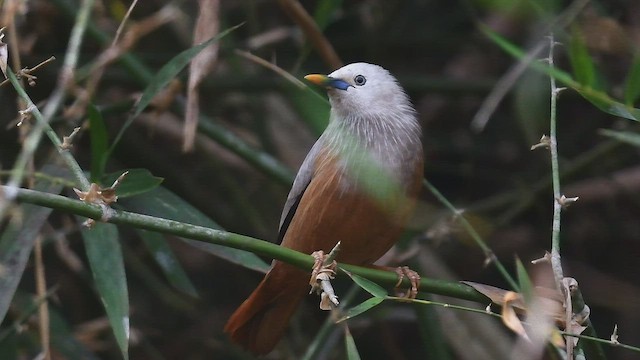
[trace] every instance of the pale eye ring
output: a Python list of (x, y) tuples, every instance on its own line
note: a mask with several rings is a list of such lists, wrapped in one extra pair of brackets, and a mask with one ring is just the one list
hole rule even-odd
[(360, 86), (361, 86), (365, 85), (366, 81), (366, 78), (362, 75), (357, 75), (354, 77), (354, 81), (355, 85)]

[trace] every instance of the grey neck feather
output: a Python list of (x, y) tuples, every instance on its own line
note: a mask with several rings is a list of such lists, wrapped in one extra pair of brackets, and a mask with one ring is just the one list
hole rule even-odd
[(402, 186), (407, 186), (413, 179), (416, 161), (422, 161), (421, 129), (412, 107), (408, 105), (399, 107), (394, 111), (388, 108), (383, 117), (375, 114), (360, 114), (341, 118), (332, 110), (330, 123), (323, 135), (325, 144), (333, 151), (339, 154), (347, 172), (357, 179), (362, 174), (374, 176), (377, 172), (362, 170), (361, 162), (372, 164), (372, 159), (376, 166)]

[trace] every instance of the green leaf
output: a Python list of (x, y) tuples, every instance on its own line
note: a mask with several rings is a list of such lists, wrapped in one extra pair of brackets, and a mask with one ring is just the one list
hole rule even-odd
[[(24, 204), (19, 206), (23, 217), (19, 220), (15, 216), (8, 224), (0, 238), (0, 283), (0, 324), (4, 318), (20, 281), (39, 232), (53, 209), (29, 204)], [(63, 184), (56, 182), (52, 183), (44, 180), (37, 180), (34, 189), (40, 191), (57, 194), (62, 190)], [(48, 166), (44, 166), (42, 172), (52, 176), (61, 176), (65, 170)]]
[(249, 145), (237, 135), (216, 122), (205, 117), (201, 117), (198, 124), (198, 131), (208, 136), (212, 139), (228, 149), (271, 177), (277, 180), (283, 185), (291, 188), (295, 175), (292, 171), (267, 152), (261, 151)]
[(345, 327), (345, 344), (347, 356), (347, 359), (352, 360), (360, 360), (361, 358), (358, 351), (354, 340), (348, 328), (349, 327)]
[[(64, 359), (75, 360), (96, 360), (99, 358), (89, 350), (82, 342), (78, 341), (69, 324), (54, 306), (49, 306), (48, 310), (49, 314), (49, 325), (51, 348)], [(12, 311), (16, 313), (14, 316), (25, 321), (38, 312), (38, 307), (41, 301), (35, 294), (17, 291), (12, 304)], [(0, 335), (0, 359), (18, 359), (18, 356), (6, 356), (3, 352), (6, 347), (3, 331)], [(20, 333), (16, 327), (5, 328), (19, 333), (17, 335), (25, 338), (33, 336), (28, 332), (24, 332)], [(31, 346), (35, 351), (40, 351), (40, 344), (33, 343)], [(55, 286), (45, 295), (48, 299), (55, 290)], [(22, 344), (21, 351), (24, 352), (24, 344)]]
[(625, 143), (638, 147), (640, 147), (640, 134), (634, 132), (624, 131), (619, 131), (604, 129), (598, 130), (601, 135), (612, 138)]
[(603, 111), (612, 115), (636, 121), (640, 121), (640, 109), (634, 108), (612, 100), (607, 94), (587, 88), (576, 87), (575, 90), (579, 92), (582, 96), (602, 111)]
[(329, 118), (330, 106), (326, 98), (316, 92), (310, 87), (308, 87), (303, 90), (293, 86), (287, 86), (287, 98), (291, 103), (300, 116), (307, 124), (310, 129), (317, 135), (321, 134), (328, 124)]
[(189, 63), (197, 55), (205, 48), (213, 44), (223, 38), (244, 24), (239, 24), (219, 33), (212, 38), (200, 44), (183, 51), (168, 62), (161, 68), (150, 82), (143, 92), (142, 96), (134, 107), (132, 115), (127, 120), (117, 135), (109, 150), (109, 155), (113, 150), (135, 118), (149, 105), (153, 98), (173, 80)]
[(625, 104), (631, 106), (639, 100), (640, 96), (640, 55), (636, 54), (634, 61), (629, 72), (627, 76), (625, 88), (624, 98)]
[[(625, 105), (613, 99), (603, 92), (584, 85), (576, 81), (567, 73), (559, 69), (537, 61), (530, 62), (530, 67), (554, 77), (557, 80), (576, 91), (600, 110), (609, 114), (635, 121), (640, 121), (640, 109)], [(522, 50), (515, 46), (487, 27), (482, 26), (481, 28), (487, 36), (506, 52), (518, 59), (525, 59), (526, 56)]]
[(158, 233), (145, 230), (138, 229), (137, 232), (140, 236), (151, 254), (163, 272), (170, 284), (179, 290), (193, 297), (198, 297), (197, 291), (183, 269), (166, 240), (164, 236)]
[(516, 256), (516, 264), (518, 279), (519, 286), (524, 298), (526, 304), (531, 304), (532, 299), (533, 295), (533, 285), (527, 272), (523, 264), (520, 259)]
[(125, 198), (145, 193), (152, 190), (157, 187), (163, 182), (163, 178), (152, 175), (151, 172), (146, 169), (129, 169), (107, 174), (102, 177), (101, 183), (105, 186), (111, 186), (118, 177), (127, 170), (128, 173), (120, 184), (116, 189), (116, 193), (119, 198)]
[(330, 19), (336, 12), (342, 8), (343, 0), (322, 0), (324, 1), (319, 1), (317, 5), (313, 14), (313, 17), (317, 25), (320, 30), (324, 30), (329, 23)]
[(108, 139), (107, 130), (101, 113), (94, 104), (89, 104), (88, 109), (88, 113), (90, 128), (91, 150), (91, 180), (96, 183), (101, 177), (104, 171), (108, 154)]
[[(422, 355), (423, 358), (443, 360), (450, 360), (454, 357), (450, 354), (448, 343), (442, 330), (444, 324), (438, 313), (436, 306), (414, 306), (413, 308), (416, 314), (416, 322), (418, 326), (420, 338), (418, 342), (424, 353)], [(428, 295), (425, 300), (432, 301), (432, 296)]]
[(128, 360), (128, 345), (130, 329), (128, 292), (122, 250), (118, 238), (117, 226), (111, 224), (98, 222), (90, 229), (85, 228), (81, 231), (89, 264), (92, 272), (96, 287), (106, 311), (107, 316), (114, 333), (116, 340), (124, 358)]
[(574, 75), (578, 82), (579, 82), (583, 85), (590, 87), (596, 87), (596, 68), (584, 41), (584, 38), (577, 27), (574, 27), (572, 33), (569, 45), (569, 56)]
[(365, 301), (360, 304), (353, 307), (348, 310), (343, 317), (337, 320), (336, 323), (339, 323), (345, 321), (361, 314), (367, 311), (383, 302), (386, 298), (374, 297)]
[[(197, 225), (214, 229), (222, 229), (219, 225), (188, 203), (173, 193), (163, 187), (159, 186), (151, 191), (145, 193), (138, 196), (124, 199), (118, 203), (129, 210), (149, 215)], [(256, 271), (265, 272), (269, 269), (269, 265), (252, 253), (245, 251), (188, 239), (181, 239), (191, 245), (234, 263)]]
[(342, 269), (342, 271), (346, 273), (356, 284), (372, 295), (377, 298), (386, 298), (388, 294), (386, 290), (377, 284), (365, 278)]

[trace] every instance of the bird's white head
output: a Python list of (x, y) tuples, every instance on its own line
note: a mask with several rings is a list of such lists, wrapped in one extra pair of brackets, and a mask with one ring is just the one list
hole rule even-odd
[(332, 110), (338, 118), (344, 119), (357, 118), (395, 117), (403, 115), (413, 117), (414, 110), (406, 94), (395, 78), (384, 68), (377, 65), (359, 62), (347, 65), (333, 72), (327, 76), (315, 74), (308, 75), (304, 78), (327, 89)]

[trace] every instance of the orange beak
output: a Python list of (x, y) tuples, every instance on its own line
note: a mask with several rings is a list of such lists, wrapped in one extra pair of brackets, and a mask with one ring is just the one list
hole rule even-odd
[(343, 80), (319, 74), (311, 74), (303, 77), (308, 81), (317, 85), (322, 86), (328, 88), (334, 88), (342, 90), (346, 90), (353, 85), (351, 85)]

